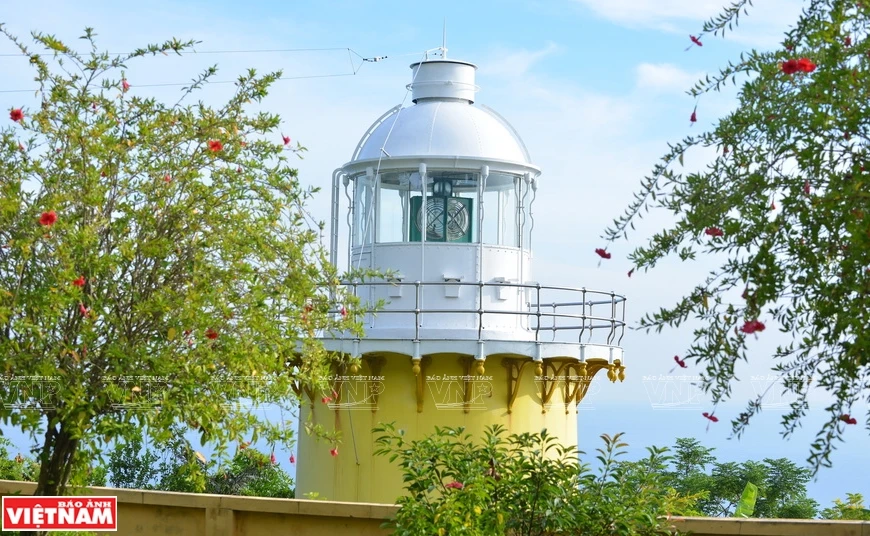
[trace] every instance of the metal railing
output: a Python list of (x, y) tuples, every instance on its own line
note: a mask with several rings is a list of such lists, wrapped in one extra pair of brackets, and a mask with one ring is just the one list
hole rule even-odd
[[(593, 334), (607, 332), (602, 344), (620, 346), (625, 330), (625, 297), (616, 293), (580, 288), (504, 282), (463, 282), (459, 281), (409, 282), (395, 281), (346, 281), (342, 284), (349, 288), (355, 297), (361, 298), (359, 289), (369, 287), (414, 287), (414, 309), (398, 309), (387, 306), (379, 309), (370, 308), (363, 302), (366, 313), (379, 315), (394, 314), (414, 315), (414, 340), (420, 340), (421, 319), (424, 315), (439, 314), (477, 314), (478, 340), (481, 340), (485, 328), (484, 317), (488, 315), (508, 315), (524, 317), (529, 320), (523, 328), (534, 333), (536, 341), (540, 341), (549, 333), (552, 342), (560, 332), (577, 332), (577, 342), (591, 343)], [(423, 302), (423, 289), (438, 286), (471, 287), (477, 290), (476, 308), (425, 308), (421, 306)], [(483, 308), (485, 289), (506, 289), (516, 289), (525, 302), (522, 310), (512, 310), (500, 308)]]

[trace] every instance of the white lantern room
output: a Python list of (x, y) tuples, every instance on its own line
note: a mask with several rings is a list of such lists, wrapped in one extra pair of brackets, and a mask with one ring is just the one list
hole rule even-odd
[(337, 263), (340, 232), (348, 232), (348, 269), (367, 268), (390, 274), (384, 279), (347, 282), (364, 304), (382, 303), (376, 314), (367, 315), (364, 339), (334, 338), (326, 346), (357, 356), (373, 352), (395, 352), (419, 359), (421, 355), (449, 352), (469, 354), (482, 363), (489, 354), (514, 354), (540, 360), (555, 357), (583, 360), (593, 357), (622, 365), (620, 342), (624, 328), (624, 298), (612, 292), (600, 292), (580, 287), (556, 287), (539, 284), (532, 271), (535, 218), (534, 212), (541, 174), (516, 130), (495, 111), (476, 102), (475, 64), (441, 58), (411, 64), (411, 105), (392, 108), (370, 126), (355, 149), (352, 159), (333, 174), (330, 258)]

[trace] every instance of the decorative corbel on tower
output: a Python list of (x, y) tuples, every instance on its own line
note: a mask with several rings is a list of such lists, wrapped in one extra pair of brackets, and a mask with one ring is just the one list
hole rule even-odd
[(415, 382), (417, 406), (417, 413), (423, 413), (425, 371), (428, 365), (431, 361), (431, 356), (427, 356), (417, 359), (412, 358), (412, 371), (415, 376)]
[(529, 358), (504, 358), (501, 363), (507, 370), (508, 393), (507, 408), (507, 413), (512, 413), (512, 407), (516, 399), (518, 393), (520, 380), (522, 376), (523, 372), (527, 365), (536, 362)]
[(603, 369), (608, 369), (612, 365), (603, 359), (591, 359), (577, 364), (578, 374), (580, 378), (579, 385), (576, 391), (576, 403), (579, 404), (583, 399), (588, 391), (589, 386), (596, 373)]
[(459, 362), (463, 372), (463, 386), (464, 390), (463, 397), (463, 405), (465, 414), (470, 412), (470, 404), (472, 399), (474, 387), (472, 379), (472, 368), (478, 376), (482, 375), (485, 371), (483, 361), (474, 357), (466, 355), (459, 355)]
[[(367, 365), (372, 376), (381, 376), (381, 371), (387, 359), (382, 355), (373, 354), (362, 357), (362, 359)], [(370, 395), (372, 398), (373, 404), (372, 409), (372, 413), (376, 413), (377, 411), (380, 391), (372, 391)]]
[(565, 406), (565, 414), (569, 414), (569, 408), (572, 403), (576, 403), (578, 399), (578, 395), (583, 383), (586, 378), (587, 370), (585, 362), (580, 362), (574, 361), (568, 364), (565, 377), (563, 398)]
[(607, 375), (611, 382), (615, 383), (618, 379), (621, 383), (625, 378), (625, 366), (621, 364), (621, 359), (616, 359), (612, 363), (607, 364), (608, 371)]
[(347, 375), (349, 367), (346, 363), (338, 362), (334, 364), (332, 380), (330, 385), (331, 387), (333, 397), (334, 407), (339, 407), (341, 403), (343, 390), (342, 388), (343, 380), (339, 378)]
[(310, 403), (313, 407), (315, 399), (315, 395), (310, 385), (304, 385), (302, 388), (305, 394), (308, 396)]
[(541, 391), (542, 413), (546, 413), (547, 407), (557, 386), (562, 383), (563, 387), (563, 391), (566, 395), (565, 401), (568, 401), (567, 395), (569, 380), (568, 376), (563, 376), (563, 372), (567, 372), (573, 365), (576, 361), (568, 357), (563, 359), (549, 359), (544, 362), (543, 369), (544, 373), (541, 378)]

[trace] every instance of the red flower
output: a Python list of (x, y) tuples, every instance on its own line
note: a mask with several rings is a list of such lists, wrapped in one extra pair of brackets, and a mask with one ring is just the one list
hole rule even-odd
[(211, 140), (207, 141), (208, 149), (213, 152), (220, 152), (223, 148), (222, 142), (218, 140)]
[(629, 270), (627, 274), (629, 278), (633, 275), (635, 269), (633, 268)]
[(124, 92), (128, 91), (131, 86), (130, 85), (126, 79), (122, 79), (122, 88), (123, 92)]
[(698, 46), (703, 46), (703, 45), (699, 38), (692, 35), (690, 35), (690, 39), (692, 42), (693, 43)]
[(797, 60), (793, 59), (789, 59), (781, 64), (781, 68), (782, 72), (788, 75), (791, 75), (797, 72), (801, 69)]
[(702, 414), (705, 418), (714, 423), (719, 421), (718, 417), (714, 415), (707, 412), (703, 412)]
[(764, 331), (765, 327), (763, 323), (756, 319), (756, 320), (747, 321), (740, 330), (743, 332), (749, 334)]
[(79, 287), (83, 287), (85, 284), (86, 280), (84, 276), (80, 276), (72, 282), (72, 285)]
[(20, 108), (15, 108), (10, 111), (10, 119), (15, 122), (19, 122), (24, 118), (24, 114), (22, 109)]
[(844, 41), (844, 43), (846, 47), (850, 47), (852, 43), (852, 41), (851, 36), (847, 36)]
[(296, 460), (295, 455), (291, 454), (289, 458), (289, 462), (292, 464), (295, 464)]
[(696, 112), (697, 110), (697, 106), (695, 106), (691, 115), (690, 116), (690, 122), (693, 123), (697, 122), (697, 116)]
[(168, 183), (171, 182), (172, 178), (170, 174), (165, 174), (164, 179), (163, 177), (164, 182)]
[(682, 368), (687, 368), (687, 365), (684, 360), (680, 359), (679, 356), (675, 355), (674, 357), (674, 361)]
[(445, 485), (446, 488), (455, 489), (460, 489), (460, 490), (464, 488), (464, 486), (461, 482), (457, 481), (453, 481)]
[(330, 455), (333, 457), (337, 457), (338, 453), (338, 451), (337, 447), (335, 447), (330, 450)]
[(801, 58), (797, 61), (798, 69), (803, 72), (808, 73), (813, 72), (816, 68), (816, 64), (807, 58)]
[(210, 328), (206, 330), (205, 335), (208, 339), (214, 340), (218, 338), (219, 335), (218, 332)]
[(845, 422), (846, 424), (853, 425), (857, 424), (857, 420), (853, 417), (852, 417), (848, 414), (844, 414), (839, 417), (839, 420)]
[(596, 248), (595, 251), (596, 254), (603, 259), (611, 259), (612, 255), (605, 250), (605, 249), (600, 248)]
[(347, 318), (348, 312), (345, 306), (342, 306), (340, 310), (340, 314), (342, 318)]
[(52, 226), (57, 220), (57, 215), (55, 211), (51, 210), (52, 211), (42, 212), (39, 222), (42, 225), (48, 227)]
[(720, 237), (724, 235), (724, 233), (720, 228), (716, 227), (709, 227), (705, 229), (705, 234), (709, 236), (716, 237)]
[(88, 315), (88, 309), (81, 303), (79, 303), (79, 311), (83, 317), (84, 316), (87, 317)]
[(810, 184), (809, 180), (806, 180), (804, 184), (803, 190), (806, 195), (809, 195), (810, 193)]
[(282, 134), (282, 137), (283, 143), (285, 146), (291, 143), (291, 138)]
[(273, 465), (277, 464), (277, 460), (275, 455), (274, 452), (272, 452), (270, 458), (271, 464)]
[(333, 398), (328, 396), (324, 396), (323, 398), (322, 396), (322, 403), (325, 404), (332, 402)]

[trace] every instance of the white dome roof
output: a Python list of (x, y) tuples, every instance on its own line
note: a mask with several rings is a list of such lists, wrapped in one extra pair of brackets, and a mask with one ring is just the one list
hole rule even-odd
[(360, 142), (352, 161), (377, 159), (382, 155), (381, 148), (385, 151), (384, 157), (467, 157), (531, 165), (528, 152), (519, 136), (510, 124), (493, 111), (458, 99), (427, 99), (419, 99), (417, 104), (393, 111), (390, 115), (372, 126)]

